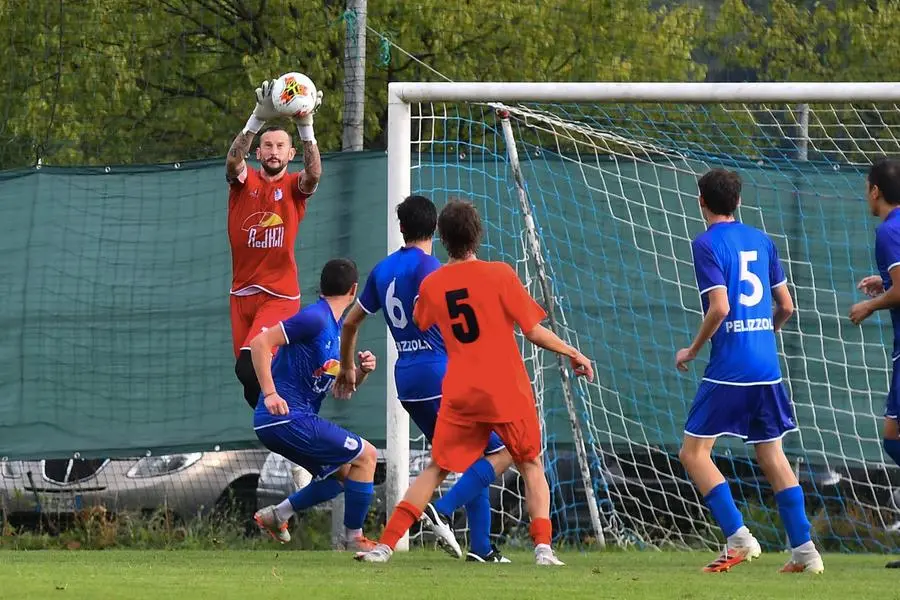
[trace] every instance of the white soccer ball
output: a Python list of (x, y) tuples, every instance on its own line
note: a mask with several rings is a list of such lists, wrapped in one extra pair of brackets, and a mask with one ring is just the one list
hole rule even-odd
[(279, 77), (274, 83), (272, 90), (272, 99), (275, 109), (281, 114), (291, 117), (300, 117), (314, 110), (317, 99), (317, 89), (311, 79), (305, 75), (297, 72), (290, 72)]

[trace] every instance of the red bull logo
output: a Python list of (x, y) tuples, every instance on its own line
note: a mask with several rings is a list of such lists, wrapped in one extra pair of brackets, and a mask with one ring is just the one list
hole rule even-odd
[(288, 104), (297, 96), (306, 96), (308, 93), (308, 88), (304, 85), (300, 84), (293, 76), (289, 76), (284, 79), (285, 86), (280, 95), (280, 101), (284, 104)]
[(272, 212), (257, 212), (247, 217), (242, 224), (242, 230), (248, 232), (248, 247), (257, 248), (271, 248), (282, 247), (284, 244), (284, 235), (285, 231), (283, 219), (277, 214)]
[(313, 378), (313, 390), (317, 393), (327, 392), (331, 387), (336, 377), (340, 371), (340, 361), (333, 359), (327, 359), (322, 366), (314, 370), (312, 374)]

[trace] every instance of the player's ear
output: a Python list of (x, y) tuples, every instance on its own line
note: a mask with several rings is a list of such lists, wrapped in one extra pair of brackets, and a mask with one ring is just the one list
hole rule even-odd
[(261, 149), (258, 145), (255, 152), (255, 156), (257, 160), (261, 160)]
[(354, 283), (351, 287), (349, 292), (348, 293), (349, 296), (354, 297), (357, 295), (358, 287), (358, 283)]
[(289, 151), (289, 155), (288, 160), (291, 161), (295, 158), (296, 154), (296, 148), (292, 146)]

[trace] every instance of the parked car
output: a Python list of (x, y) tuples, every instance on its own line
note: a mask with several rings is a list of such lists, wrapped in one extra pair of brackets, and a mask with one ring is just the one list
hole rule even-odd
[(163, 508), (180, 517), (189, 518), (232, 507), (248, 519), (255, 509), (259, 475), (268, 454), (267, 450), (250, 450), (188, 453), (121, 459), (56, 459), (33, 461), (0, 461), (0, 508), (10, 520), (37, 516), (41, 514), (65, 516), (90, 507), (101, 506), (112, 512), (132, 512), (151, 513)]

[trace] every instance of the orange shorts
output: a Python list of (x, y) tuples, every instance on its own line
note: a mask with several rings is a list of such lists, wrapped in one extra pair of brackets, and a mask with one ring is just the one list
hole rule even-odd
[(242, 349), (248, 349), (252, 339), (261, 332), (296, 314), (300, 308), (300, 300), (280, 298), (266, 293), (262, 292), (247, 296), (230, 295), (231, 322), (234, 354), (238, 357)]
[(466, 470), (476, 461), (483, 456), (491, 431), (495, 432), (505, 444), (515, 463), (531, 461), (541, 455), (541, 430), (536, 409), (525, 414), (517, 421), (497, 423), (471, 421), (465, 422), (443, 418), (444, 412), (439, 411), (432, 443), (432, 459), (444, 470), (460, 473)]

